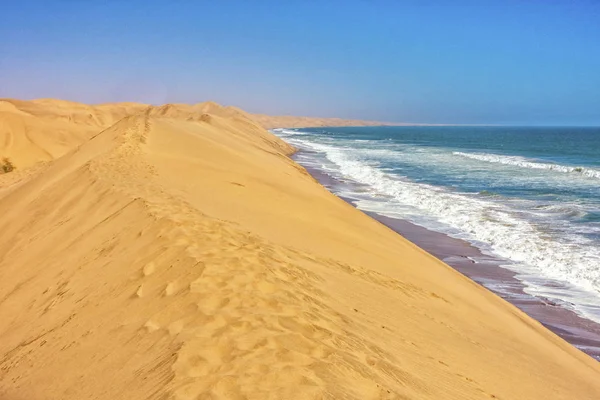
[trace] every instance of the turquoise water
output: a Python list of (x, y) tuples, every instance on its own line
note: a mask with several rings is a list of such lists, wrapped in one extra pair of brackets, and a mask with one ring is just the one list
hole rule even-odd
[(529, 294), (552, 299), (588, 318), (600, 322), (600, 128), (487, 127), (353, 127), (347, 128), (279, 129), (273, 132), (301, 150), (296, 160), (307, 167), (316, 168), (342, 182), (349, 183), (333, 189), (336, 194), (353, 199), (359, 208), (392, 217), (406, 219), (430, 229), (469, 241), (486, 253), (506, 260), (505, 266), (516, 272)]

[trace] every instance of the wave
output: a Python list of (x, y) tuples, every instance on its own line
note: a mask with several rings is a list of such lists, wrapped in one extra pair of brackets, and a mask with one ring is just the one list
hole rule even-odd
[(500, 195), (499, 194), (492, 191), (484, 190), (480, 191), (477, 193), (481, 196), (490, 197), (500, 197)]
[(343, 148), (312, 142), (304, 142), (314, 150), (322, 153), (339, 168), (339, 172), (345, 177), (368, 186), (373, 197), (382, 195), (400, 207), (410, 206), (421, 214), (431, 217), (445, 225), (461, 232), (463, 238), (474, 242), (487, 244), (494, 253), (516, 263), (515, 270), (526, 276), (536, 276), (566, 282), (581, 290), (594, 294), (582, 302), (581, 312), (585, 313), (586, 305), (600, 306), (600, 299), (597, 295), (600, 291), (600, 250), (593, 247), (581, 246), (565, 237), (549, 237), (547, 233), (540, 231), (533, 223), (507, 206), (482, 196), (477, 197), (453, 192), (431, 185), (405, 180), (388, 173), (373, 165), (362, 160), (364, 150), (358, 152), (350, 148)]
[(538, 204), (531, 209), (532, 214), (540, 215), (544, 217), (558, 215), (566, 218), (569, 223), (574, 220), (577, 221), (594, 221), (594, 211), (577, 204), (569, 203), (571, 204)]
[(456, 151), (452, 153), (454, 155), (476, 160), (485, 162), (501, 164), (533, 169), (552, 170), (567, 173), (576, 173), (587, 177), (600, 179), (600, 170), (577, 166), (570, 166), (557, 164), (537, 162), (518, 156), (507, 156), (485, 153), (468, 153)]
[(277, 135), (295, 135), (299, 136), (308, 135), (308, 133), (304, 132), (294, 129), (276, 128), (271, 130), (271, 132)]

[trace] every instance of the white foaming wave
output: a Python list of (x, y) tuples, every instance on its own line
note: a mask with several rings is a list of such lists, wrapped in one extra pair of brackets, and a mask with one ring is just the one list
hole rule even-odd
[[(337, 165), (343, 175), (360, 183), (368, 185), (378, 194), (389, 196), (400, 204), (410, 206), (464, 233), (471, 240), (486, 243), (498, 255), (518, 263), (520, 272), (539, 276), (566, 282), (579, 288), (590, 294), (582, 303), (581, 312), (585, 314), (585, 306), (600, 307), (600, 267), (600, 250), (592, 247), (583, 248), (575, 243), (551, 238), (536, 229), (532, 223), (514, 214), (507, 208), (501, 204), (452, 192), (426, 184), (412, 182), (396, 178), (375, 167), (361, 161), (352, 150), (315, 143), (304, 142), (314, 150), (324, 152), (329, 160)], [(600, 322), (599, 316), (589, 315), (587, 316)]]
[(522, 157), (516, 156), (508, 156), (486, 153), (468, 153), (456, 151), (452, 153), (454, 155), (485, 162), (501, 164), (533, 169), (552, 170), (567, 173), (576, 173), (587, 177), (600, 179), (600, 170), (576, 166), (570, 166), (532, 161)]
[(273, 129), (271, 129), (270, 132), (278, 136), (288, 137), (291, 136), (302, 136), (310, 134), (308, 133), (293, 129), (277, 128)]
[(570, 218), (584, 218), (589, 215), (590, 211), (585, 207), (581, 205), (571, 204), (566, 205), (564, 204), (555, 204), (553, 205), (540, 206), (536, 208), (544, 212), (562, 215), (566, 216)]
[(296, 130), (282, 129), (278, 132), (289, 135), (303, 136), (308, 134), (308, 133)]

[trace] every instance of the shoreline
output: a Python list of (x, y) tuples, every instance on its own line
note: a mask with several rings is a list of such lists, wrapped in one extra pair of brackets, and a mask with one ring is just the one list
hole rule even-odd
[[(40, 103), (14, 102), (29, 112), (0, 115), (16, 141), (11, 154), (21, 153), (32, 161), (45, 155), (38, 148), (54, 148), (51, 142), (27, 141), (64, 128), (70, 131), (69, 151), (35, 172), (23, 176), (0, 197), (0, 320), (7, 322), (0, 325), (0, 399), (233, 399), (377, 399), (468, 400), (491, 399), (598, 400), (600, 364), (518, 309), (329, 191), (289, 157), (295, 149), (248, 118), (243, 112), (216, 104), (151, 106), (141, 110), (114, 105), (96, 108), (50, 100)], [(351, 182), (333, 188), (338, 193), (360, 199)], [(456, 253), (451, 246), (437, 249), (442, 256)], [(434, 237), (433, 244), (448, 243)]]
[[(377, 213), (359, 209), (362, 212), (386, 226), (401, 236), (447, 264), (468, 278), (512, 304), (539, 322), (545, 327), (572, 345), (600, 362), (600, 324), (584, 318), (572, 311), (559, 305), (548, 299), (539, 298), (525, 292), (525, 284), (516, 278), (517, 273), (500, 266), (503, 260), (483, 254), (479, 249), (466, 241), (454, 238), (442, 233), (433, 231), (406, 220), (388, 217)], [(331, 189), (339, 181), (314, 167), (305, 167), (309, 174), (330, 192), (358, 209), (352, 199), (337, 194)], [(302, 151), (298, 151), (291, 158), (295, 158)]]

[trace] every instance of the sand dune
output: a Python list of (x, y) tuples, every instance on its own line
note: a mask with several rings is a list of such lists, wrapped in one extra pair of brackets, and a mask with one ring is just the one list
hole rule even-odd
[[(542, 327), (539, 323), (323, 189), (305, 170), (286, 157), (294, 150), (251, 120), (240, 110), (209, 104), (152, 107), (127, 104), (84, 107), (40, 101), (28, 106), (8, 102), (0, 119), (13, 132), (27, 131), (28, 143), (2, 147), (40, 149), (34, 156), (52, 161), (3, 185), (0, 197), (0, 400), (93, 399), (597, 399), (600, 393), (600, 364)], [(58, 138), (76, 146), (57, 146), (48, 126), (64, 126)]]
[(40, 99), (28, 101), (12, 99), (0, 99), (0, 158), (8, 157), (19, 169), (28, 168), (38, 163), (53, 160), (85, 142), (100, 130), (105, 129), (127, 116), (139, 114), (147, 109), (151, 110), (150, 116), (175, 118), (189, 120), (198, 120), (202, 114), (213, 114), (235, 119), (238, 123), (259, 125), (267, 129), (284, 127), (359, 126), (387, 125), (387, 123), (371, 121), (286, 116), (270, 116), (259, 114), (250, 114), (233, 106), (223, 107), (213, 102), (204, 102), (193, 105), (183, 104), (169, 104), (158, 106), (129, 102), (89, 105), (70, 101), (51, 99)]
[(223, 107), (213, 102), (204, 102), (193, 105), (181, 104), (168, 104), (154, 107), (150, 105), (137, 103), (109, 103), (97, 105), (88, 105), (70, 101), (51, 99), (41, 99), (29, 101), (10, 99), (0, 99), (0, 158), (8, 157), (19, 169), (27, 168), (38, 163), (53, 160), (85, 142), (100, 130), (107, 128), (125, 117), (149, 110), (151, 116), (175, 118), (200, 121), (202, 114), (210, 113), (235, 119), (239, 122), (256, 127), (256, 122), (245, 112), (234, 107)]
[(44, 99), (29, 101), (24, 101), (9, 99), (0, 99), (0, 157), (9, 157), (19, 169), (27, 168), (39, 162), (54, 160), (87, 140), (101, 129), (110, 126), (122, 118), (133, 113), (139, 112), (148, 106), (139, 105), (104, 107), (94, 107), (79, 103), (49, 99)]
[(259, 123), (266, 129), (279, 128), (291, 128), (314, 127), (350, 126), (371, 126), (394, 125), (403, 125), (400, 123), (395, 123), (349, 119), (333, 118), (304, 117), (290, 116), (272, 116), (261, 114), (253, 114), (252, 118)]

